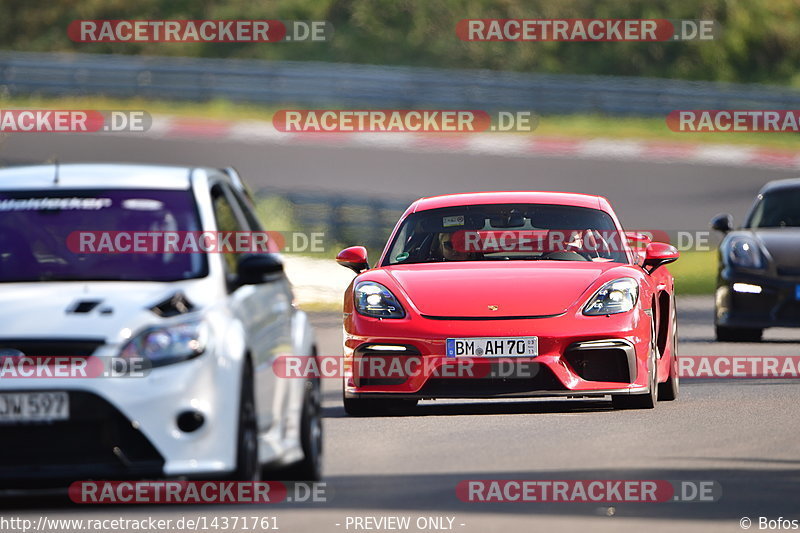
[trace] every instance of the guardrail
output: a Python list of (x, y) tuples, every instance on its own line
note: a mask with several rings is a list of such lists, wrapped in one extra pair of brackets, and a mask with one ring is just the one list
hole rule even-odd
[(405, 210), (415, 198), (404, 201), (383, 199), (374, 197), (330, 194), (326, 193), (289, 191), (266, 188), (256, 191), (256, 198), (274, 196), (279, 197), (289, 204), (290, 214), (299, 231), (324, 232), (326, 242), (332, 245), (362, 245), (374, 251), (381, 250), (385, 244), (395, 224)]
[(647, 78), (537, 74), (475, 70), (456, 70), (311, 62), (272, 62), (252, 60), (53, 53), (0, 52), (0, 84), (4, 93), (15, 96), (32, 94), (55, 95), (100, 95), (175, 100), (205, 101), (216, 98), (274, 105), (295, 105), (303, 107), (356, 106), (364, 108), (421, 108), (533, 110), (541, 114), (572, 113), (602, 113), (612, 115), (664, 115), (675, 109), (763, 109), (800, 107), (800, 91), (781, 87)]

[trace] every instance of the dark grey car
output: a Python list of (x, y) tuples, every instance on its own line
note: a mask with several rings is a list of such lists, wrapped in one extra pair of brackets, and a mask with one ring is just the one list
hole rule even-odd
[(726, 234), (719, 248), (719, 267), (715, 303), (716, 340), (733, 342), (759, 341), (766, 327), (800, 327), (800, 178), (770, 182), (760, 191), (741, 229), (733, 230), (733, 218), (727, 214), (718, 215), (711, 220), (711, 227)]

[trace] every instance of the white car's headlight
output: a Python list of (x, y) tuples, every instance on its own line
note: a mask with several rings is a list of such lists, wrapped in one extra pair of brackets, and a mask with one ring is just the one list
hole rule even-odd
[(208, 325), (202, 319), (171, 326), (147, 329), (143, 331), (129, 341), (122, 350), (121, 357), (131, 359), (146, 359), (153, 368), (190, 359), (200, 355), (206, 350), (209, 333)]
[(731, 265), (747, 268), (760, 269), (764, 267), (764, 261), (757, 242), (753, 238), (741, 236), (743, 237), (733, 237), (727, 245), (727, 256)]
[(358, 312), (362, 315), (379, 318), (404, 318), (405, 312), (396, 297), (392, 294), (390, 290), (378, 283), (370, 281), (365, 281), (357, 284), (354, 293), (355, 305)]
[(638, 300), (639, 292), (639, 286), (635, 279), (631, 278), (621, 278), (604, 284), (589, 300), (584, 308), (583, 313), (590, 316), (598, 316), (614, 314), (626, 312), (632, 310), (635, 306)]

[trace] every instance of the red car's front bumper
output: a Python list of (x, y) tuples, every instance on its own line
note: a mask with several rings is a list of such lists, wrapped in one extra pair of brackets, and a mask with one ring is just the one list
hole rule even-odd
[[(601, 396), (607, 394), (645, 393), (648, 389), (648, 358), (651, 342), (651, 318), (638, 306), (632, 312), (594, 318), (572, 313), (550, 318), (475, 320), (441, 320), (415, 316), (394, 320), (369, 318), (353, 313), (345, 315), (345, 363), (344, 394), (348, 398), (384, 397), (431, 398), (474, 398), (552, 396)], [(445, 354), (446, 339), (473, 337), (538, 337), (538, 357), (493, 359), (484, 357), (448, 358)], [(413, 372), (375, 373), (376, 369), (413, 369)], [(367, 359), (378, 357), (387, 361), (382, 365), (368, 365)], [(404, 358), (414, 358), (422, 364), (402, 365)], [(390, 346), (405, 346), (402, 352), (392, 352)], [(373, 349), (374, 345), (381, 347), (380, 352)]]

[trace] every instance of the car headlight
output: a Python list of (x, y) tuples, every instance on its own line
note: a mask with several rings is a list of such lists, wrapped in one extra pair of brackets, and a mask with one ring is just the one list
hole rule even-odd
[(403, 318), (405, 315), (405, 311), (391, 291), (379, 283), (368, 281), (357, 283), (354, 291), (355, 305), (358, 312), (363, 315), (372, 317), (383, 318)]
[(604, 284), (589, 300), (585, 306), (583, 311), (584, 315), (595, 316), (608, 315), (626, 312), (632, 310), (638, 301), (639, 289), (638, 283), (632, 278), (621, 278)]
[(731, 265), (745, 268), (760, 269), (764, 267), (764, 261), (758, 245), (754, 239), (747, 237), (733, 237), (727, 245), (727, 256)]
[(208, 326), (204, 321), (199, 320), (170, 326), (147, 329), (143, 331), (129, 341), (122, 350), (121, 357), (129, 359), (145, 359), (153, 367), (161, 366), (187, 360), (201, 355), (206, 349), (209, 335)]

